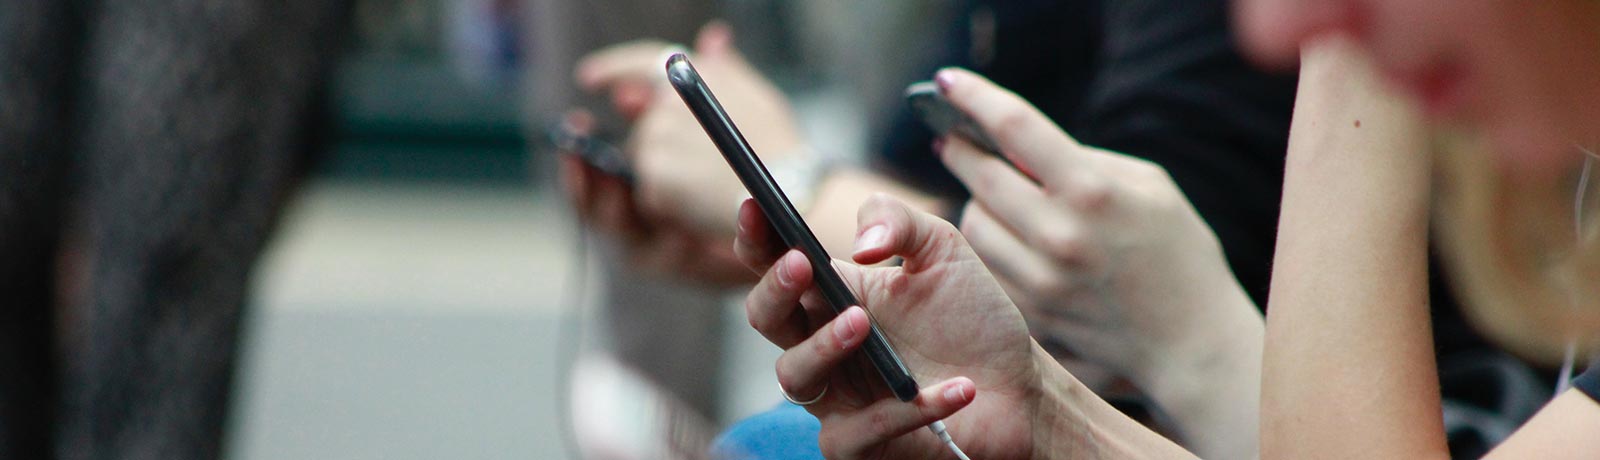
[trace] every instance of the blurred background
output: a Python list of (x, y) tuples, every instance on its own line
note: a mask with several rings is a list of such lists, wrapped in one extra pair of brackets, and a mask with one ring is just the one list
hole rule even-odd
[[(254, 271), (246, 311), (225, 457), (246, 460), (301, 458), (390, 459), (570, 458), (568, 370), (575, 352), (604, 342), (594, 303), (604, 278), (588, 263), (571, 211), (556, 187), (546, 129), (576, 96), (569, 63), (595, 47), (629, 35), (586, 20), (584, 15), (604, 14), (610, 27), (639, 23), (690, 32), (706, 17), (727, 17), (739, 36), (738, 46), (793, 99), (805, 129), (823, 150), (860, 153), (876, 114), (893, 108), (921, 50), (948, 4), (905, 0), (870, 2), (788, 2), (776, 0), (581, 2), (574, 0), (356, 0), (348, 36), (329, 81), (326, 153), (290, 200)], [(722, 308), (727, 334), (720, 373), (706, 377), (719, 394), (712, 428), (772, 406), (778, 393), (770, 369), (778, 350), (750, 331), (736, 302)], [(640, 390), (606, 393), (613, 405), (593, 409), (614, 420), (617, 432), (646, 431), (656, 409)]]

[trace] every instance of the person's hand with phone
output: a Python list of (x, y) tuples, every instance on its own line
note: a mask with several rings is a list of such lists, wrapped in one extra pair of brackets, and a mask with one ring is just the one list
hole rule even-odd
[(1065, 344), (1081, 358), (1109, 367), (1133, 381), (1176, 419), (1198, 454), (1223, 458), (1248, 458), (1256, 449), (1260, 351), (1264, 327), (1259, 313), (1231, 273), (1216, 237), (1162, 168), (1142, 159), (1080, 144), (1025, 101), (977, 75), (960, 69), (940, 70), (935, 79), (946, 98), (987, 132), (1001, 152), (985, 152), (958, 135), (942, 137), (941, 159), (972, 193), (960, 230), (1037, 332)]
[[(621, 245), (627, 266), (649, 273), (673, 273), (685, 278), (718, 285), (747, 283), (755, 279), (736, 260), (726, 238), (706, 238), (699, 232), (688, 229), (674, 222), (661, 220), (642, 214), (635, 204), (635, 189), (623, 178), (605, 171), (590, 163), (578, 152), (561, 152), (558, 159), (563, 188), (581, 223)], [(567, 113), (563, 129), (574, 130), (573, 136), (593, 136), (594, 125), (591, 116), (581, 110)]]
[[(785, 392), (799, 398), (821, 397), (804, 407), (821, 421), (820, 447), (827, 458), (858, 459), (945, 458), (945, 447), (923, 427), (943, 418), (957, 444), (974, 459), (1048, 458), (1061, 453), (1112, 455), (1118, 448), (1181, 455), (1179, 448), (1116, 411), (1082, 386), (1031, 339), (1022, 316), (952, 224), (880, 194), (862, 206), (857, 216), (859, 232), (851, 262), (835, 261), (835, 266), (924, 385), (918, 397), (907, 404), (895, 399), (858, 351), (870, 320), (859, 305), (836, 316), (812, 285), (812, 268), (800, 251), (786, 250), (753, 200), (740, 207), (735, 251), (741, 260), (764, 275), (745, 301), (750, 323), (768, 340), (786, 350), (777, 363), (778, 380)], [(904, 264), (896, 267), (862, 267), (899, 256)]]
[[(661, 66), (672, 45), (657, 41), (639, 41), (612, 46), (585, 57), (575, 70), (578, 83), (587, 90), (609, 92), (614, 107), (633, 123), (622, 147), (636, 173), (635, 204), (641, 214), (672, 221), (707, 236), (732, 239), (733, 209), (746, 193), (700, 127), (662, 78)], [(809, 153), (786, 97), (743, 58), (734, 45), (731, 28), (715, 21), (701, 28), (693, 50), (695, 61), (723, 98), (728, 113), (746, 127), (747, 140), (766, 160)]]

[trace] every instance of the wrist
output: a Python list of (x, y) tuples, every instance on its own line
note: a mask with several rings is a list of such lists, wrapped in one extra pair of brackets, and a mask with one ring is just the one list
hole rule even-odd
[(1036, 392), (1037, 399), (1034, 405), (1031, 460), (1067, 458), (1195, 458), (1191, 454), (1171, 441), (1145, 427), (1108, 404), (1064, 369), (1035, 343), (1036, 364), (1039, 368), (1040, 384)]
[(1207, 308), (1202, 310), (1218, 313), (1205, 318), (1206, 326), (1188, 328), (1195, 333), (1168, 347), (1145, 373), (1130, 378), (1166, 413), (1171, 416), (1189, 446), (1204, 456), (1239, 457), (1255, 451), (1258, 428), (1262, 348), (1264, 340), (1264, 323), (1253, 303), (1241, 289), (1235, 294), (1218, 300), (1224, 308)]

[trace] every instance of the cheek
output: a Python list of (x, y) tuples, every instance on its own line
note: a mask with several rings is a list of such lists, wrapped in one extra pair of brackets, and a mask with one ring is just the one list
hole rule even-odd
[(1482, 78), (1479, 90), (1482, 99), (1474, 111), (1481, 128), (1494, 138), (1505, 165), (1522, 172), (1548, 174), (1575, 167), (1577, 146), (1594, 147), (1600, 140), (1600, 82), (1600, 44), (1600, 36), (1600, 10), (1588, 7), (1600, 3), (1587, 1), (1562, 3), (1552, 0), (1537, 7), (1501, 8), (1502, 19), (1493, 23), (1500, 27), (1486, 30), (1472, 45), (1473, 56)]

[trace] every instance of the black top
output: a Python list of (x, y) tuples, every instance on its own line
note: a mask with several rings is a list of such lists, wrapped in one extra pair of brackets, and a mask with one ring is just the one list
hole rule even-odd
[(1580, 391), (1600, 403), (1600, 359), (1591, 362), (1587, 370), (1575, 378), (1572, 382), (1572, 387)]

